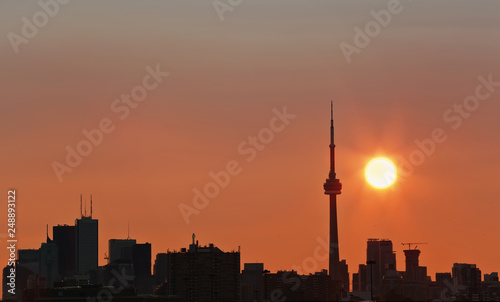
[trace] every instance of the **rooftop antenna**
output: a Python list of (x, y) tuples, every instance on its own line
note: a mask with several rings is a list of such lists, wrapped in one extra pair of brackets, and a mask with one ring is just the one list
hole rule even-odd
[(92, 193), (90, 196), (90, 218), (92, 218)]
[(48, 231), (48, 223), (46, 226), (46, 233), (47, 241), (46, 239), (47, 243), (48, 243), (50, 239), (49, 240)]
[(86, 199), (85, 202), (85, 217), (87, 217), (86, 210)]
[(82, 209), (82, 195), (81, 193), (80, 200), (80, 213), (82, 218), (83, 215), (82, 212), (83, 214)]
[(196, 237), (194, 233), (192, 235), (192, 243), (194, 246), (195, 242), (195, 237)]
[(130, 239), (130, 224), (128, 221), (128, 230), (127, 239)]

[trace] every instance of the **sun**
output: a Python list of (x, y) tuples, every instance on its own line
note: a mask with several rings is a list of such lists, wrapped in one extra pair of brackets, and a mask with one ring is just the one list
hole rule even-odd
[(365, 169), (365, 176), (368, 183), (373, 187), (377, 189), (384, 189), (389, 187), (395, 183), (397, 176), (397, 171), (396, 167), (390, 159), (383, 157), (378, 157), (371, 160), (367, 165)]

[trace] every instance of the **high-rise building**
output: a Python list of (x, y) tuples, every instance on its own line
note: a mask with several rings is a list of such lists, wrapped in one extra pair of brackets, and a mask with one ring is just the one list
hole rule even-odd
[(75, 268), (75, 264), (76, 254), (75, 250), (76, 246), (75, 235), (76, 235), (75, 226), (63, 225), (59, 225), (57, 226), (53, 226), (53, 241), (56, 245), (58, 250), (58, 261), (59, 275), (62, 277), (70, 277), (74, 275), (76, 271)]
[[(21, 301), (22, 293), (27, 287), (28, 280), (31, 275), (32, 277), (34, 272), (28, 269), (21, 265), (20, 266), (17, 260), (15, 272), (11, 272), (12, 266), (6, 265), (2, 272), (3, 277), (2, 290), (2, 301)], [(38, 252), (38, 248), (36, 251)]]
[(167, 253), (158, 253), (156, 256), (155, 262), (153, 267), (154, 283), (156, 285), (160, 285), (166, 281), (167, 279), (168, 261), (168, 257)]
[(331, 301), (332, 291), (337, 290), (333, 288), (334, 283), (330, 281), (332, 277), (328, 275), (327, 270), (313, 274), (305, 275), (300, 275), (295, 271), (280, 271), (273, 273), (265, 274), (265, 283), (266, 301)]
[(188, 250), (184, 248), (179, 252), (168, 252), (168, 289), (169, 295), (174, 295), (182, 297), (188, 301), (238, 301), (240, 298), (240, 251), (224, 252), (212, 244), (208, 246), (199, 246), (197, 241), (195, 242), (193, 233), (193, 241)]
[(451, 273), (436, 273), (435, 275), (436, 281), (436, 285), (441, 288), (451, 287), (453, 284), (453, 279)]
[(346, 260), (342, 260), (341, 262), (340, 260), (340, 271), (342, 283), (342, 288), (343, 296), (345, 296), (346, 297), (350, 290), (350, 281), (348, 267)]
[(145, 243), (143, 244), (134, 244), (132, 248), (132, 262), (134, 270), (134, 284), (137, 289), (139, 294), (151, 294), (152, 292), (151, 260), (151, 243)]
[(98, 220), (92, 218), (92, 195), (91, 197), (90, 216), (86, 216), (86, 213), (81, 213), (81, 218), (76, 220), (75, 227), (75, 250), (76, 254), (75, 261), (76, 266), (75, 269), (78, 274), (87, 274), (90, 272), (96, 272), (98, 267)]
[(109, 251), (108, 260), (109, 263), (113, 263), (119, 260), (124, 261), (128, 261), (132, 262), (132, 255), (133, 255), (132, 251), (133, 247), (136, 243), (136, 239), (110, 239), (108, 242)]
[(38, 249), (19, 249), (18, 252), (18, 261), (19, 259), (17, 266), (22, 266), (31, 272), (31, 274), (39, 274), (40, 272), (40, 250)]
[(477, 268), (475, 264), (457, 263), (453, 263), (452, 271), (454, 286), (461, 289), (465, 289), (464, 293), (467, 299), (471, 299), (478, 298), (481, 288), (481, 272), (479, 268)]
[(493, 272), (490, 274), (484, 274), (484, 282), (487, 283), (498, 283), (499, 281), (499, 279), (498, 272)]
[(329, 175), (324, 184), (324, 194), (329, 195), (330, 209), (330, 235), (329, 272), (331, 279), (338, 283), (342, 283), (342, 276), (340, 264), (338, 231), (337, 212), (337, 195), (341, 194), (342, 185), (336, 176), (335, 167), (335, 155), (334, 132), (333, 107), (333, 101), (331, 107), (330, 141), (330, 170)]
[(481, 271), (477, 268), (475, 264), (458, 263), (454, 263), (452, 270), (454, 285), (459, 286), (465, 286), (473, 288), (478, 286), (481, 281)]
[(47, 286), (51, 288), (54, 286), (54, 283), (60, 281), (59, 271), (58, 266), (58, 249), (56, 244), (47, 236), (47, 243), (42, 243), (39, 250), (40, 256), (40, 276), (45, 279)]
[(423, 266), (419, 266), (419, 260), (420, 250), (416, 248), (416, 247), (412, 249), (410, 244), (407, 250), (404, 250), (406, 266), (406, 269), (404, 274), (404, 278), (405, 282), (428, 282), (427, 267)]
[(241, 274), (241, 301), (261, 301), (265, 299), (264, 280), (264, 263), (245, 263), (244, 268)]
[[(375, 263), (369, 265), (368, 270), (368, 277), (367, 286), (373, 285), (373, 290), (374, 296), (379, 296), (383, 278), (384, 278), (388, 271), (396, 271), (396, 256), (393, 249), (392, 241), (385, 239), (368, 239), (367, 244), (367, 261), (374, 261)], [(369, 279), (373, 278), (373, 280)]]
[(360, 292), (367, 291), (368, 287), (367, 286), (367, 266), (364, 264), (360, 264), (358, 268), (358, 273), (354, 273), (352, 279), (352, 291), (355, 292)]
[(404, 251), (406, 262), (405, 281), (410, 282), (416, 282), (421, 281), (419, 277), (419, 260), (420, 250), (416, 249), (409, 249)]
[(498, 272), (493, 272), (490, 274), (484, 274), (484, 282), (482, 282), (482, 284), (481, 297), (482, 301), (499, 301), (500, 299), (500, 284), (499, 279)]

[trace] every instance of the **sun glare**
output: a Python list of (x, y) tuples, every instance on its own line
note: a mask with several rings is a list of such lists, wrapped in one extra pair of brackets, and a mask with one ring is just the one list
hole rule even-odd
[(383, 157), (378, 157), (371, 160), (367, 165), (365, 169), (365, 176), (368, 183), (373, 187), (379, 189), (384, 189), (389, 187), (394, 184), (397, 177), (397, 171), (396, 167), (390, 159)]

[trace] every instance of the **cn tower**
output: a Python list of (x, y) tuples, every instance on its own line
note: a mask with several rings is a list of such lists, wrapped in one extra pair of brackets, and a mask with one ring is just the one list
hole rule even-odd
[(339, 248), (337, 214), (337, 208), (336, 201), (337, 195), (341, 194), (342, 186), (339, 179), (336, 178), (335, 167), (335, 155), (334, 132), (333, 109), (333, 100), (331, 103), (331, 114), (330, 137), (330, 170), (329, 175), (324, 185), (325, 194), (329, 195), (330, 203), (330, 230), (329, 273), (332, 280), (341, 281), (342, 279), (340, 271)]

